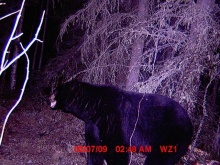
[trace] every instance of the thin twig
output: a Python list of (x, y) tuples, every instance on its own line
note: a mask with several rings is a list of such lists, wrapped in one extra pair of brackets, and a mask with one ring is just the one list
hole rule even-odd
[[(143, 98), (144, 100), (145, 93), (144, 93), (141, 99), (138, 104), (138, 111), (137, 118), (135, 123), (134, 128), (130, 137), (129, 144), (130, 147), (133, 145), (131, 144), (132, 142), (132, 138), (136, 129), (138, 121), (139, 121), (140, 109)], [(132, 155), (132, 150), (130, 153), (130, 158), (129, 165), (131, 165)]]
[(13, 12), (4, 16), (0, 18), (0, 21), (6, 18), (11, 16), (12, 15), (13, 15), (19, 12), (20, 10)]

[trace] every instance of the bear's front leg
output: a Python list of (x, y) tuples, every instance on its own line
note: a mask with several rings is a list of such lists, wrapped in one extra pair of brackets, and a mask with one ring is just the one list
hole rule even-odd
[[(101, 146), (101, 141), (99, 133), (99, 130), (97, 126), (91, 123), (86, 123), (85, 126), (85, 135), (86, 145), (91, 148), (92, 146), (95, 147)], [(87, 165), (103, 165), (104, 157), (103, 153), (96, 150), (88, 152), (87, 153)]]

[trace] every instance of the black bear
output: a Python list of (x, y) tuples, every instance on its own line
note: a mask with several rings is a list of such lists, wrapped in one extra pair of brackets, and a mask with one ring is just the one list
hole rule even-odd
[(140, 152), (147, 155), (144, 165), (173, 165), (179, 161), (180, 159), (187, 151), (192, 138), (192, 125), (187, 113), (179, 103), (167, 97), (155, 94), (148, 94), (129, 92), (110, 86), (93, 85), (88, 83), (73, 80), (58, 86), (54, 91), (50, 98), (51, 106), (52, 109), (61, 109), (66, 112), (72, 113), (77, 117), (85, 122), (85, 136), (88, 152), (87, 165), (103, 165), (104, 159), (108, 165), (128, 165), (129, 163), (131, 152)]

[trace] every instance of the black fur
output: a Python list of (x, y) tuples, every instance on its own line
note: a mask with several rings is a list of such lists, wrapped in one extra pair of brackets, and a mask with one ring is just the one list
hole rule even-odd
[[(57, 103), (55, 109), (62, 109), (62, 110), (73, 114), (85, 122), (85, 127), (86, 145), (104, 146), (108, 147), (108, 153), (88, 153), (87, 165), (102, 165), (105, 159), (108, 165), (128, 165), (130, 152), (120, 153), (115, 152), (115, 146), (121, 146), (126, 147), (130, 146), (135, 146), (138, 152), (141, 146), (152, 146), (152, 152), (146, 153), (148, 155), (143, 165), (173, 165), (179, 161), (182, 156), (186, 153), (192, 137), (192, 124), (185, 110), (180, 105), (180, 104), (171, 99), (164, 96), (153, 94), (144, 94), (124, 91), (114, 87), (106, 86), (98, 86), (74, 80), (57, 87), (57, 88), (54, 92)], [(176, 152), (170, 153), (162, 153), (160, 150), (160, 146), (177, 146)], [(135, 129), (130, 145), (130, 138), (135, 127)], [(138, 119), (137, 125), (135, 126), (137, 119)]]

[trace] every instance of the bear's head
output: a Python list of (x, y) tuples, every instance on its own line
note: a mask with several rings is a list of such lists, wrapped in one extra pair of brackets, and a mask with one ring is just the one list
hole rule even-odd
[(55, 94), (54, 93), (50, 96), (49, 101), (50, 99), (50, 105), (51, 109), (58, 109), (56, 108), (57, 106), (57, 102)]
[(52, 92), (51, 96), (49, 98), (50, 104), (50, 108), (53, 109), (63, 109), (65, 106), (66, 95), (67, 93), (65, 90), (64, 86), (62, 85), (58, 87), (54, 90)]

